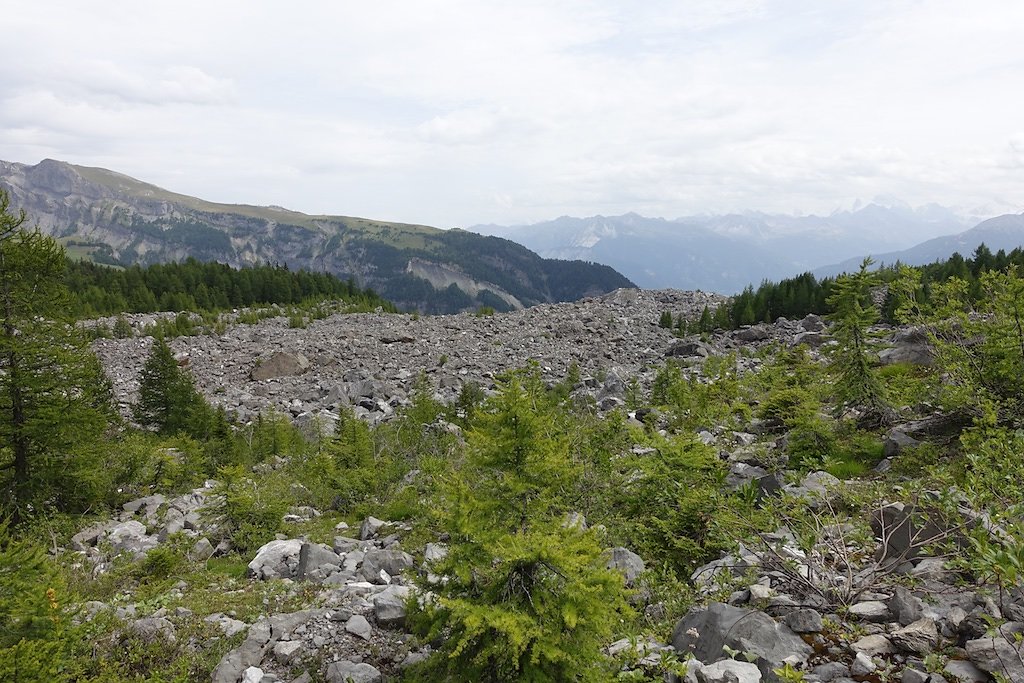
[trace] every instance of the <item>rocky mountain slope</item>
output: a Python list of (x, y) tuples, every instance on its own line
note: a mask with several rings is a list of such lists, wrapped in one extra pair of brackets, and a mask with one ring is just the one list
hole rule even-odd
[(827, 216), (786, 216), (753, 212), (733, 215), (690, 216), (669, 220), (632, 214), (583, 218), (565, 217), (528, 226), (476, 226), (471, 229), (513, 239), (547, 257), (592, 260), (611, 265), (642, 287), (696, 289), (734, 294), (750, 284), (789, 277), (831, 262), (869, 252), (905, 248), (937, 234), (960, 232), (971, 224), (948, 209), (934, 205), (917, 208), (871, 204), (852, 211), (840, 211)]
[[(884, 456), (868, 479), (843, 482), (823, 471), (799, 472), (778, 464), (792, 433), (780, 421), (743, 416), (734, 428), (710, 424), (694, 438), (714, 448), (727, 473), (720, 488), (783, 504), (778, 529), (739, 531), (738, 545), (690, 574), (694, 605), (675, 620), (670, 637), (627, 637), (606, 646), (625, 680), (754, 683), (761, 681), (954, 683), (1024, 680), (1020, 642), (1014, 635), (1024, 630), (1024, 596), (1018, 587), (1004, 593), (974, 583), (939, 547), (942, 540), (965, 544), (966, 529), (1003, 533), (964, 503), (954, 500), (954, 517), (944, 516), (941, 492), (890, 489), (902, 498), (871, 500), (877, 479), (900, 464), (900, 456), (943, 426), (930, 416), (897, 423), (886, 435)], [(407, 402), (414, 377), (425, 372), (439, 399), (450, 403), (467, 382), (493, 389), (495, 374), (535, 360), (547, 382), (562, 381), (574, 363), (580, 369), (573, 395), (605, 414), (625, 406), (633, 383), (646, 392), (667, 360), (699, 378), (706, 363), (731, 353), (731, 372), (746, 375), (770, 362), (759, 350), (804, 348), (815, 363), (832, 340), (827, 323), (815, 316), (680, 340), (656, 324), (661, 310), (688, 317), (723, 299), (698, 292), (621, 290), (599, 297), (492, 316), (337, 315), (293, 330), (280, 317), (251, 325), (231, 324), (219, 334), (178, 338), (171, 342), (180, 363), (188, 366), (206, 397), (244, 420), (269, 407), (329, 429), (339, 409), (351, 407), (362, 419), (380, 424)], [(171, 642), (201, 627), (205, 646), (222, 652), (208, 678), (216, 683), (393, 681), (408, 667), (426, 658), (435, 646), (408, 634), (409, 597), (431, 581), (432, 570), (448, 551), (444, 542), (421, 542), (410, 523), (392, 523), (369, 516), (356, 528), (339, 522), (328, 542), (315, 542), (299, 531), (281, 534), (247, 558), (246, 578), (209, 586), (228, 595), (265, 595), (259, 614), (225, 610), (199, 614), (183, 606), (202, 587), (184, 581), (157, 600), (143, 601), (125, 593), (110, 603), (87, 604), (88, 619), (112, 613), (125, 622), (124, 631), (148, 642)], [(128, 502), (116, 517), (85, 529), (70, 544), (99, 575), (114, 570), (117, 552), (143, 558), (175, 536), (188, 539), (190, 562), (200, 564), (227, 551), (206, 539), (215, 535), (216, 520), (204, 512), (217, 504), (210, 484), (174, 498), (155, 495)], [(142, 359), (153, 340), (138, 337), (96, 340), (95, 346), (124, 408), (133, 400)], [(607, 566), (622, 572), (638, 609), (652, 620), (666, 613), (657, 574), (645, 574), (645, 560), (624, 546), (607, 549)], [(920, 331), (877, 327), (888, 342), (878, 361), (921, 370), (935, 361)], [(289, 510), (285, 528), (308, 529), (323, 512), (306, 507)], [(629, 413), (629, 423), (672, 432), (664, 416)], [(637, 444), (627, 457), (656, 457), (657, 449)], [(281, 458), (256, 466), (262, 473), (286, 466)], [(154, 316), (131, 316), (130, 323), (139, 330)], [(435, 426), (460, 433), (448, 423)]]
[(353, 278), (360, 286), (373, 288), (400, 307), (425, 312), (452, 312), (486, 306), (506, 311), (545, 302), (568, 301), (632, 285), (628, 280), (607, 266), (544, 259), (512, 241), (466, 232), (340, 216), (311, 216), (277, 207), (218, 204), (178, 194), (105, 169), (76, 166), (48, 159), (34, 166), (0, 161), (0, 185), (10, 192), (13, 206), (25, 209), (44, 232), (63, 239), (74, 253), (113, 263), (156, 263), (194, 258), (240, 266), (261, 263), (275, 263)]
[[(725, 300), (715, 294), (624, 289), (599, 297), (566, 303), (537, 305), (529, 309), (497, 315), (416, 316), (385, 314), (341, 314), (313, 322), (305, 329), (289, 328), (286, 318), (271, 318), (254, 325), (234, 325), (226, 334), (180, 337), (171, 343), (182, 363), (187, 363), (207, 399), (245, 420), (270, 407), (292, 417), (321, 415), (327, 420), (338, 405), (352, 405), (360, 416), (375, 422), (388, 417), (406, 398), (419, 372), (426, 372), (444, 402), (453, 402), (463, 385), (472, 381), (488, 389), (498, 374), (535, 360), (552, 382), (563, 378), (574, 362), (594, 387), (608, 385), (609, 408), (620, 404), (626, 385), (635, 378), (646, 383), (677, 339), (656, 324), (660, 312), (667, 309), (691, 318)], [(125, 407), (135, 399), (139, 371), (153, 339), (139, 336), (126, 339), (98, 339), (94, 346), (114, 382), (118, 400)], [(158, 316), (151, 313), (126, 317), (139, 332)], [(114, 319), (99, 321), (112, 326)]]

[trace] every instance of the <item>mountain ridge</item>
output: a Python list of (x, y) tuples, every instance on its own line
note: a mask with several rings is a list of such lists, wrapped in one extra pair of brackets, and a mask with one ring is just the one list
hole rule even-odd
[(777, 280), (867, 252), (907, 248), (935, 234), (960, 232), (971, 225), (950, 209), (931, 204), (916, 209), (903, 205), (886, 206), (870, 204), (851, 210), (838, 211), (826, 216), (792, 216), (751, 211), (721, 215), (686, 216), (674, 219), (648, 218), (632, 212), (618, 216), (566, 217), (524, 226), (474, 225), (472, 229), (516, 239), (545, 257), (576, 258), (607, 263), (643, 287), (693, 289), (735, 293), (766, 279)]
[[(635, 285), (610, 267), (589, 263), (571, 263), (543, 258), (513, 241), (462, 231), (447, 231), (428, 226), (337, 215), (310, 215), (280, 207), (217, 203), (176, 193), (114, 171), (48, 159), (34, 165), (0, 161), (0, 185), (10, 193), (13, 206), (24, 209), (43, 232), (65, 240), (88, 241), (104, 254), (107, 262), (148, 264), (194, 258), (237, 266), (274, 263), (352, 278), (362, 287), (371, 287), (400, 307), (428, 312), (453, 312), (489, 306), (504, 310), (542, 303), (573, 300)], [(413, 258), (452, 270), (452, 284), (440, 289), (416, 274)], [(456, 283), (472, 283), (472, 296)]]

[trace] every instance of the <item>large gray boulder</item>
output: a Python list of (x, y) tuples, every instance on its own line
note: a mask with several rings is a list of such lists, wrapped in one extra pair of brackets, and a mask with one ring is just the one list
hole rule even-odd
[(289, 539), (271, 541), (260, 548), (254, 558), (248, 565), (248, 572), (249, 576), (264, 580), (276, 578), (290, 578), (294, 576), (298, 566), (303, 541), (299, 539)]
[(144, 553), (158, 545), (158, 538), (146, 535), (146, 527), (141, 522), (130, 520), (119, 524), (109, 531), (108, 539), (115, 552), (128, 552), (138, 555)]
[(341, 556), (326, 546), (314, 543), (304, 542), (301, 546), (295, 574), (297, 579), (322, 579), (331, 573), (330, 569), (338, 569), (343, 562)]
[(981, 670), (994, 674), (1000, 674), (1010, 681), (1024, 681), (1024, 664), (1021, 659), (1024, 655), (1024, 650), (1019, 643), (1011, 644), (1008, 639), (1001, 636), (994, 636), (967, 641), (965, 645), (969, 660)]
[(769, 676), (772, 669), (782, 666), (787, 662), (794, 665), (806, 662), (813, 652), (812, 648), (799, 636), (786, 626), (778, 623), (769, 616), (759, 611), (739, 608), (717, 602), (711, 604), (705, 609), (693, 609), (675, 625), (671, 643), (681, 657), (691, 654), (700, 661), (710, 663), (726, 658), (723, 646), (756, 655), (756, 663), (763, 676)]
[(366, 580), (372, 583), (378, 582), (382, 570), (392, 577), (401, 575), (404, 571), (413, 567), (413, 557), (395, 546), (384, 549), (373, 548), (365, 552), (360, 573)]
[(380, 593), (374, 596), (372, 600), (374, 607), (375, 617), (378, 625), (386, 627), (404, 625), (407, 614), (407, 603), (411, 590), (408, 586), (396, 586), (390, 586)]
[(278, 351), (265, 358), (260, 358), (250, 374), (251, 380), (260, 381), (275, 378), (298, 375), (307, 371), (310, 366), (309, 360), (301, 353), (290, 353)]
[(748, 662), (728, 659), (703, 666), (696, 672), (697, 680), (701, 683), (759, 683), (762, 679), (762, 674), (756, 665)]

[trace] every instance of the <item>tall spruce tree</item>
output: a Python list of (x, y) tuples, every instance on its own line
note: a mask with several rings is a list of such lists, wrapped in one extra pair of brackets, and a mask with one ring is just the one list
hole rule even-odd
[(26, 230), (26, 213), (11, 211), (9, 195), (0, 189), (0, 501), (0, 505), (18, 522), (31, 510), (46, 506), (69, 510), (93, 504), (101, 493), (102, 467), (96, 466), (100, 456), (99, 442), (112, 417), (109, 386), (83, 332), (65, 320), (69, 295), (63, 281), (66, 260), (63, 249), (52, 239), (35, 230)]
[(158, 338), (154, 342), (140, 374), (139, 398), (133, 409), (133, 416), (140, 425), (162, 434), (188, 433), (197, 437), (205, 436), (206, 427), (212, 416), (211, 411), (197, 390), (190, 374), (179, 366), (169, 346), (164, 339)]

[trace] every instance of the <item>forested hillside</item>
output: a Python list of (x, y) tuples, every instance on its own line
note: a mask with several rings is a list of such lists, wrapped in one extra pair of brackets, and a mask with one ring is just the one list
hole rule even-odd
[(78, 318), (161, 311), (182, 312), (214, 312), (257, 305), (314, 303), (332, 299), (345, 302), (351, 310), (372, 310), (378, 307), (394, 313), (395, 307), (370, 290), (362, 290), (351, 281), (343, 281), (332, 275), (274, 266), (260, 266), (238, 269), (220, 263), (203, 263), (191, 258), (181, 263), (155, 264), (145, 267), (136, 265), (125, 268), (115, 268), (81, 260), (67, 260), (64, 280), (72, 298), (71, 311)]
[[(833, 312), (827, 302), (836, 279), (832, 277), (818, 279), (810, 272), (775, 282), (765, 281), (756, 288), (749, 286), (731, 300), (728, 305), (707, 313), (703, 318), (687, 321), (663, 321), (663, 327), (679, 326), (681, 331), (709, 331), (715, 327), (730, 329), (761, 322), (771, 322), (780, 317), (798, 319), (810, 313), (825, 314)], [(1019, 247), (1007, 252), (1002, 249), (994, 253), (982, 244), (966, 259), (957, 252), (947, 260), (909, 268), (920, 280), (916, 301), (926, 307), (933, 305), (933, 285), (956, 278), (964, 282), (969, 303), (976, 303), (986, 294), (981, 281), (984, 274), (991, 271), (1004, 271), (1011, 265), (1024, 269), (1024, 249)], [(879, 285), (891, 284), (909, 269), (905, 265), (897, 263), (877, 270), (877, 281)], [(883, 320), (895, 322), (896, 297), (887, 295), (882, 310)]]

